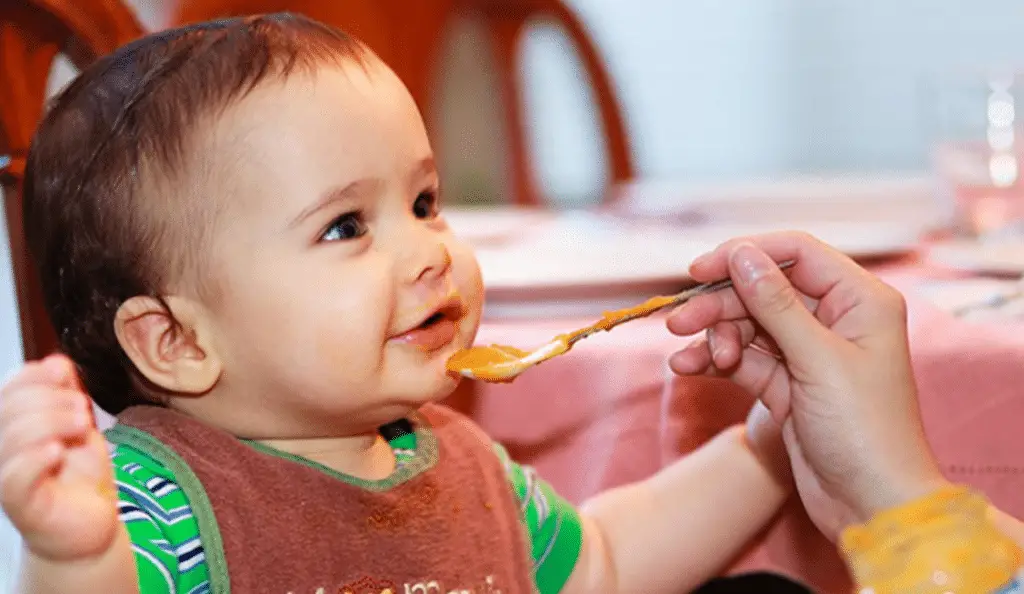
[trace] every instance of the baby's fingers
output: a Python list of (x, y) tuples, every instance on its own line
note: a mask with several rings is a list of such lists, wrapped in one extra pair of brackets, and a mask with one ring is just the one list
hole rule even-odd
[(10, 376), (3, 378), (3, 382), (0, 386), (0, 397), (5, 398), (17, 390), (26, 386), (35, 385), (51, 385), (56, 383), (53, 370), (50, 368), (50, 357), (37, 361), (26, 362), (22, 367)]
[(14, 424), (24, 417), (46, 411), (65, 411), (78, 413), (91, 418), (91, 402), (85, 394), (76, 389), (63, 389), (45, 385), (29, 385), (7, 394), (0, 398), (0, 436), (4, 433), (8, 425)]
[(82, 440), (92, 428), (92, 417), (87, 411), (66, 407), (35, 410), (21, 415), (11, 422), (4, 425), (0, 437), (0, 464), (16, 456), (22, 451), (52, 441)]
[(83, 391), (74, 362), (68, 356), (61, 354), (55, 354), (47, 357), (42, 362), (46, 368), (50, 380), (56, 383), (59, 387), (69, 389)]
[(34, 515), (33, 508), (39, 507), (33, 503), (34, 495), (42, 480), (48, 476), (60, 463), (64, 449), (58, 441), (50, 441), (37, 447), (25, 450), (0, 465), (0, 503), (11, 520), (23, 530), (22, 524), (26, 521), (31, 521)]

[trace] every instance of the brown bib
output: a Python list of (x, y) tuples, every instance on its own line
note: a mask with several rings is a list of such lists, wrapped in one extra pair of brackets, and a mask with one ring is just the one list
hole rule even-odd
[(110, 441), (135, 447), (166, 466), (177, 478), (195, 513), (210, 572), (212, 592), (287, 594), (532, 594), (536, 591), (528, 545), (518, 506), (502, 465), (484, 434), (464, 417), (440, 405), (428, 405), (410, 419), (417, 436), (417, 455), (384, 481), (369, 482), (346, 477), (310, 461), (287, 456), (250, 443), (177, 412), (156, 406), (137, 406), (125, 410), (107, 436)]

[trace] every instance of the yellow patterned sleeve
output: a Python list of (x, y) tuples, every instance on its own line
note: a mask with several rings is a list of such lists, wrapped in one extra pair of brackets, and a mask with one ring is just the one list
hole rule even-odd
[(902, 506), (883, 512), (864, 525), (850, 527), (841, 534), (840, 547), (860, 591), (875, 594), (1007, 594), (1024, 592), (1020, 579), (1022, 553), (1017, 544), (994, 527), (987, 517), (988, 503), (985, 498), (963, 486), (952, 486)]

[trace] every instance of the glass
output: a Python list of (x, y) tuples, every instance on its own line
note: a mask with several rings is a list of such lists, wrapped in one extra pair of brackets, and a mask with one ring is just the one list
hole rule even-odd
[(1021, 167), (1024, 154), (1024, 123), (1019, 112), (1024, 93), (1022, 73), (962, 73), (945, 77), (933, 89), (935, 112), (932, 163), (944, 189), (956, 205), (958, 229), (961, 233), (978, 237), (1024, 229), (1024, 180)]

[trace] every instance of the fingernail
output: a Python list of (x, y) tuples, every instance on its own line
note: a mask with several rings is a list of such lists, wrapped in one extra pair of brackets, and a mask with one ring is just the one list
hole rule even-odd
[(721, 351), (721, 347), (717, 342), (716, 334), (712, 328), (707, 331), (707, 336), (708, 346), (712, 356), (713, 361), (717, 359)]
[(709, 252), (701, 255), (694, 259), (690, 264), (690, 268), (692, 268), (705, 263), (711, 257), (712, 253)]
[(739, 273), (740, 280), (747, 284), (752, 284), (770, 272), (774, 264), (763, 252), (750, 243), (741, 243), (734, 248), (730, 254), (730, 261), (733, 269)]

